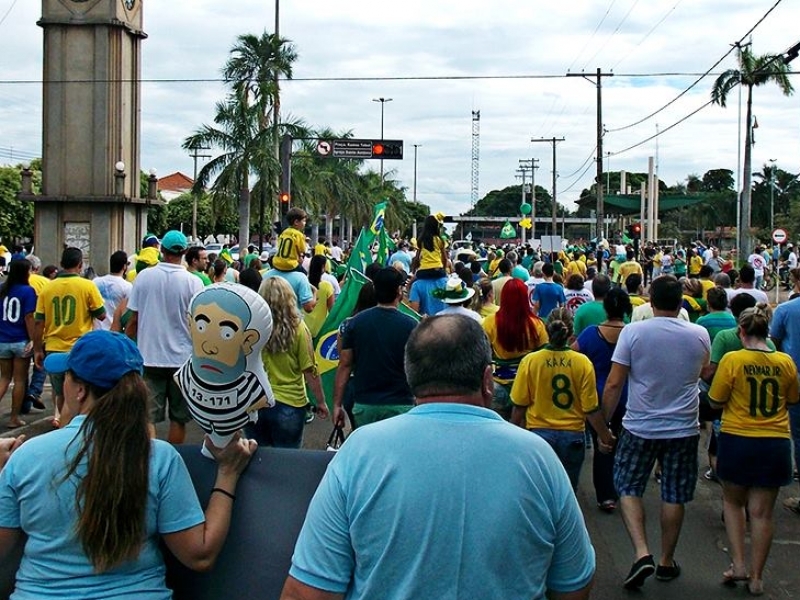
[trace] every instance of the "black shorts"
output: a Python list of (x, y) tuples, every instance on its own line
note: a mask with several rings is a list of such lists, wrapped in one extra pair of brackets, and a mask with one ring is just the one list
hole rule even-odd
[(722, 481), (745, 487), (778, 488), (792, 483), (791, 441), (787, 438), (746, 437), (723, 432), (718, 435), (718, 453), (716, 473)]

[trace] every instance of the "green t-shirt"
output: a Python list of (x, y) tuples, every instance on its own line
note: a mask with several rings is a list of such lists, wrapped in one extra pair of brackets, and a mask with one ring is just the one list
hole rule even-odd
[(304, 322), (301, 322), (291, 346), (287, 352), (275, 353), (270, 353), (266, 349), (262, 351), (262, 357), (276, 400), (284, 404), (295, 407), (303, 407), (309, 402), (304, 377), (304, 371), (316, 366), (310, 331)]
[(211, 280), (204, 272), (200, 271), (192, 271), (191, 273), (200, 278), (204, 285), (204, 286), (208, 286), (212, 284)]
[(736, 321), (731, 313), (723, 311), (710, 313), (702, 316), (697, 319), (696, 324), (703, 326), (708, 331), (712, 344), (718, 333), (732, 328), (736, 329)]
[[(744, 349), (738, 334), (738, 327), (733, 328), (719, 331), (714, 338), (711, 349), (710, 362), (718, 364), (726, 353)], [(772, 340), (768, 338), (766, 342), (771, 351), (776, 349)]]
[(573, 329), (576, 337), (585, 329), (591, 325), (597, 325), (608, 319), (602, 301), (597, 301), (587, 302), (579, 306), (574, 315)]

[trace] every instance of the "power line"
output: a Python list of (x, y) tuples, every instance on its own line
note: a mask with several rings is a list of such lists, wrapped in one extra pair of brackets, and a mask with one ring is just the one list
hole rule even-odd
[(755, 30), (783, 0), (776, 0), (772, 7), (751, 27), (749, 31), (742, 36), (735, 44), (731, 46), (727, 52), (718, 60), (703, 74), (694, 81), (690, 86), (669, 102), (657, 110), (643, 118), (635, 122), (625, 126), (607, 130), (610, 132), (618, 132), (638, 125), (648, 120), (661, 112), (670, 106), (696, 86), (703, 79), (726, 58), (731, 54), (736, 47)]
[(614, 5), (617, 0), (612, 0), (605, 13), (595, 28), (588, 40), (584, 44), (583, 46), (567, 69), (567, 71), (570, 71), (581, 55), (594, 38), (597, 32), (602, 25), (605, 21)]
[[(345, 76), (339, 77), (297, 77), (290, 79), (281, 79), (282, 84), (297, 82), (375, 81), (451, 81), (474, 80), (515, 80), (560, 79), (565, 78), (566, 74), (521, 74), (487, 75), (435, 76), (354, 77)], [(51, 80), (46, 81), (39, 79), (16, 79), (0, 80), (0, 85), (25, 85), (62, 84), (129, 83), (137, 82), (145, 83), (226, 83), (226, 79), (220, 78), (146, 78), (137, 80), (128, 78), (99, 79)], [(719, 75), (723, 72), (693, 72), (672, 71), (647, 73), (640, 72), (622, 73), (615, 73), (615, 76), (633, 79), (676, 77), (692, 77), (714, 75)], [(791, 72), (787, 75), (796, 75), (800, 72)]]
[(591, 169), (593, 165), (590, 163), (583, 172), (580, 176), (578, 176), (572, 184), (560, 192), (562, 193), (562, 194), (567, 192), (573, 188), (577, 183), (581, 181), (584, 175)]
[(577, 169), (573, 172), (563, 177), (566, 179), (570, 179), (582, 169), (583, 169), (587, 162), (588, 162), (594, 158), (594, 154), (597, 149), (597, 144), (591, 151), (589, 155)]
[(630, 56), (633, 52), (635, 50), (645, 42), (652, 34), (675, 10), (681, 4), (682, 0), (678, 0), (667, 13), (665, 13), (662, 17), (645, 35), (626, 55), (621, 58), (612, 66), (612, 71), (618, 65)]
[(13, 0), (13, 1), (8, 9), (4, 15), (0, 19), (0, 25), (2, 25), (5, 21), (15, 6), (18, 0)]
[(711, 105), (714, 101), (710, 100), (709, 101), (682, 118), (668, 127), (649, 137), (635, 144), (617, 152), (611, 153), (612, 156), (616, 156), (642, 145), (656, 138), (677, 126), (707, 107)]
[(592, 57), (590, 57), (584, 65), (584, 69), (597, 57), (599, 53), (603, 51), (610, 41), (616, 34), (627, 19), (633, 10), (638, 4), (640, 0), (634, 0), (632, 5), (612, 33), (595, 53)]

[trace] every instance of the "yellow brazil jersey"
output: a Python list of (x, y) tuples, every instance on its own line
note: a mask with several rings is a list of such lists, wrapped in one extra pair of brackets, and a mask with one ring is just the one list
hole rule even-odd
[(277, 242), (277, 251), (273, 258), (272, 264), (275, 269), (286, 271), (291, 271), (297, 268), (299, 264), (299, 256), (306, 252), (306, 244), (304, 232), (289, 226), (281, 232)]
[(642, 305), (647, 303), (648, 300), (638, 295), (634, 294), (630, 294), (629, 297), (632, 307), (635, 308)]
[(41, 275), (37, 273), (30, 273), (29, 278), (29, 285), (33, 288), (37, 295), (37, 297), (41, 294), (45, 286), (46, 286), (50, 283), (50, 279)]
[(617, 280), (619, 283), (624, 284), (628, 276), (632, 274), (638, 274), (643, 277), (643, 271), (641, 265), (637, 261), (631, 260), (630, 261), (626, 261), (619, 266)]
[(714, 282), (708, 279), (698, 279), (703, 287), (703, 299), (707, 299), (707, 292), (715, 286)]
[(325, 245), (326, 244), (318, 243), (314, 246), (314, 255), (321, 255), (326, 256), (329, 254), (328, 249)]
[(434, 237), (433, 242), (434, 250), (429, 250), (421, 245), (419, 250), (420, 258), (420, 262), (419, 269), (441, 269), (445, 267), (442, 261), (442, 255), (444, 244), (440, 237)]
[(594, 368), (588, 357), (570, 349), (553, 350), (549, 346), (539, 351), (528, 355), (521, 361), (511, 392), (512, 403), (517, 406), (526, 407), (526, 429), (552, 429), (566, 431), (584, 431), (586, 415), (599, 410)]
[(708, 395), (713, 401), (724, 405), (721, 432), (747, 437), (769, 437), (790, 438), (787, 404), (798, 402), (798, 391), (797, 368), (789, 355), (781, 352), (744, 349), (725, 354), (719, 364)]
[(42, 294), (38, 296), (35, 315), (36, 321), (44, 321), (43, 343), (47, 352), (67, 352), (82, 335), (93, 329), (93, 318), (101, 316), (105, 312), (104, 301), (96, 285), (91, 281), (72, 273), (63, 273), (43, 288)]
[(689, 273), (692, 275), (698, 275), (703, 265), (703, 261), (702, 257), (698, 255), (695, 255), (690, 258), (689, 265)]

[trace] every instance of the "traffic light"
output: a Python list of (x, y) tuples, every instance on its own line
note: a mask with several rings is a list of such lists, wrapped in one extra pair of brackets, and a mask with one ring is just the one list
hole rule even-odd
[(403, 142), (400, 140), (374, 140), (372, 144), (371, 158), (382, 159), (403, 159)]
[(627, 231), (628, 237), (635, 240), (641, 238), (641, 223), (634, 223), (627, 226)]
[(282, 204), (287, 204), (290, 202), (291, 196), (290, 198), (290, 193), (284, 191), (279, 194), (279, 199)]

